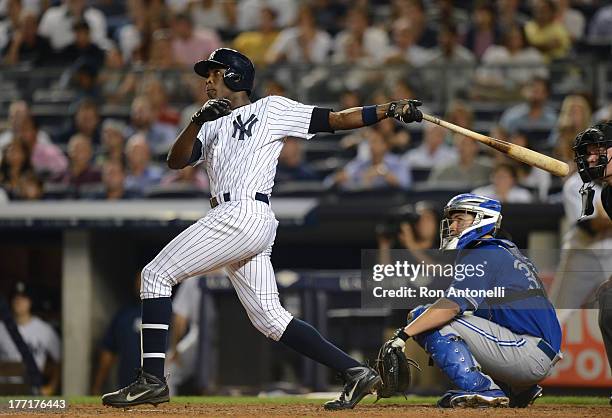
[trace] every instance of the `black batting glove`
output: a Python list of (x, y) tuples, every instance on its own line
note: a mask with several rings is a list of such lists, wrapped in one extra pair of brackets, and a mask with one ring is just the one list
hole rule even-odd
[(385, 116), (390, 117), (405, 123), (416, 122), (421, 122), (423, 118), (423, 114), (417, 107), (422, 105), (422, 102), (418, 100), (410, 100), (405, 99), (391, 102)]
[(228, 99), (224, 98), (222, 99), (210, 99), (192, 116), (191, 121), (198, 126), (202, 126), (205, 122), (209, 122), (231, 113), (231, 103)]

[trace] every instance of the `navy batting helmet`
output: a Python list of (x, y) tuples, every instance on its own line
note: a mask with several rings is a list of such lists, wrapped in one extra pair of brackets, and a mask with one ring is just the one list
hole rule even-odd
[(206, 78), (211, 68), (225, 68), (224, 81), (227, 87), (234, 91), (245, 91), (250, 95), (254, 82), (255, 69), (253, 63), (243, 54), (235, 50), (227, 48), (219, 48), (212, 52), (208, 59), (197, 62), (194, 66), (195, 73)]

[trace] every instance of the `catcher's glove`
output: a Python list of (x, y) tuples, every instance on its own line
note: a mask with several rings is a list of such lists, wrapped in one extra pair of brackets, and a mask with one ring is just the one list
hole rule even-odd
[(411, 366), (421, 370), (418, 364), (413, 360), (406, 357), (403, 351), (404, 340), (399, 337), (400, 333), (403, 333), (403, 328), (399, 328), (395, 333), (393, 338), (386, 342), (384, 344), (379, 351), (376, 363), (376, 368), (382, 380), (382, 384), (377, 391), (377, 399), (391, 397), (397, 393), (406, 394), (410, 385), (411, 377)]
[(422, 102), (418, 100), (411, 100), (403, 99), (397, 101), (391, 102), (386, 113), (387, 117), (395, 118), (395, 119), (405, 123), (415, 122), (421, 122), (423, 118), (423, 114), (417, 107), (422, 105)]
[(231, 102), (225, 98), (220, 99), (211, 99), (206, 102), (191, 118), (192, 122), (199, 126), (201, 126), (206, 122), (212, 121), (224, 116), (228, 115), (231, 111)]

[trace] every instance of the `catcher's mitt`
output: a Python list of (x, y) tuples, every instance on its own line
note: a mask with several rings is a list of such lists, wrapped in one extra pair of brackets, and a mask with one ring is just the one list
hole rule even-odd
[(406, 357), (402, 348), (392, 345), (397, 336), (384, 343), (379, 351), (375, 366), (382, 380), (382, 385), (377, 391), (377, 399), (390, 397), (398, 393), (405, 395), (410, 385), (411, 377), (411, 372), (410, 365), (416, 368), (420, 371), (419, 365), (413, 360)]

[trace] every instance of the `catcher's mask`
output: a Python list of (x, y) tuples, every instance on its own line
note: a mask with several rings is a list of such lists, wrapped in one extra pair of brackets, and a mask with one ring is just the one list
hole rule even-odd
[[(499, 228), (502, 220), (501, 209), (501, 205), (499, 201), (482, 196), (467, 193), (453, 197), (444, 208), (444, 217), (441, 222), (440, 229), (440, 249), (444, 250), (463, 249), (472, 241), (488, 234), (493, 235)], [(453, 221), (450, 217), (454, 214), (463, 212), (474, 216), (472, 223), (468, 227), (457, 233), (451, 230), (450, 226)]]
[[(605, 171), (610, 160), (607, 154), (607, 149), (612, 147), (612, 122), (605, 123), (597, 124), (581, 132), (577, 135), (572, 148), (575, 154), (575, 160), (579, 174), (583, 183), (580, 192), (583, 201), (581, 219), (587, 216), (592, 215), (594, 211), (593, 200), (594, 195), (593, 182), (606, 178), (612, 174)], [(595, 162), (590, 162), (588, 158), (594, 155), (598, 156)]]

